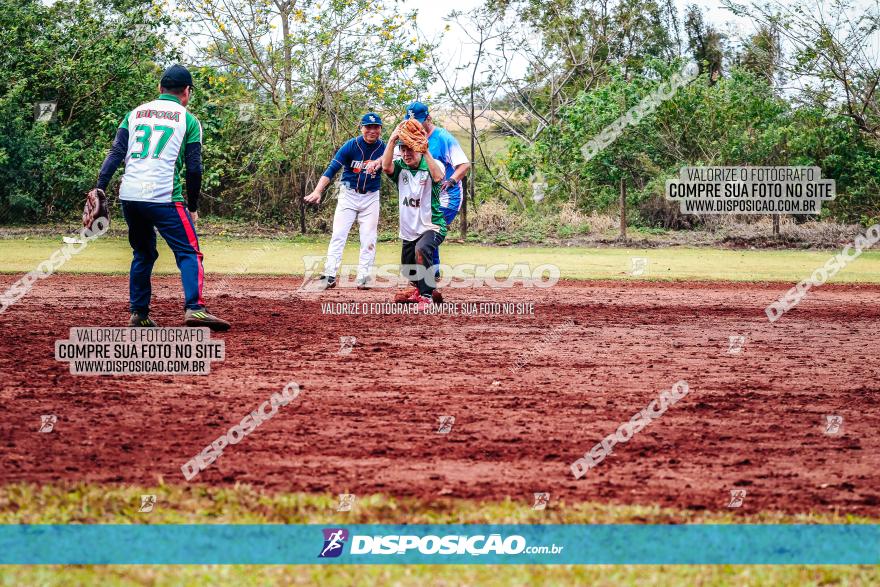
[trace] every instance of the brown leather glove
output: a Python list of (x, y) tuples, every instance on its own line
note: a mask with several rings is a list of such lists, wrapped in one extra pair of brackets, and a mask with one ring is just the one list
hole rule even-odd
[(88, 192), (83, 212), (82, 218), (83, 226), (93, 231), (93, 225), (96, 219), (102, 217), (106, 219), (106, 226), (109, 227), (110, 218), (109, 217), (109, 208), (106, 195), (103, 190), (95, 188)]
[(425, 153), (428, 149), (428, 139), (423, 127), (419, 122), (413, 119), (409, 119), (404, 121), (399, 131), (399, 138), (404, 144), (418, 153)]

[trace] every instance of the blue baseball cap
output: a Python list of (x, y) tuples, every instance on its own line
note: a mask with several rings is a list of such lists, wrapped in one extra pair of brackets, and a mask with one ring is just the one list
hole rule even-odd
[(429, 114), (428, 106), (421, 102), (416, 101), (409, 104), (406, 108), (406, 114), (405, 119), (413, 118), (420, 122), (424, 122)]
[(170, 89), (179, 89), (187, 87), (194, 87), (193, 79), (189, 71), (183, 66), (179, 64), (174, 64), (165, 70), (160, 80), (160, 85), (165, 88)]
[(373, 112), (368, 112), (362, 116), (360, 124), (362, 126), (373, 125), (377, 125), (382, 126), (383, 124), (381, 119), (379, 115)]

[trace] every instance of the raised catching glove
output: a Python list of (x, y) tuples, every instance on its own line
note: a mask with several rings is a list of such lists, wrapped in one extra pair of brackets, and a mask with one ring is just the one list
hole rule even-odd
[(90, 230), (94, 230), (93, 225), (96, 219), (104, 216), (108, 228), (110, 223), (108, 201), (105, 193), (102, 189), (95, 188), (88, 192), (83, 212), (82, 218), (83, 226)]
[(398, 134), (399, 139), (407, 146), (418, 153), (425, 153), (428, 149), (428, 139), (423, 127), (419, 122), (413, 119), (406, 119), (402, 124)]

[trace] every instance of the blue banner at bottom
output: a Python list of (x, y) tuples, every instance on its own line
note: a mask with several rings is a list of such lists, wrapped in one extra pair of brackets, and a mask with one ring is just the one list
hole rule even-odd
[(353, 524), (333, 526), (313, 525), (0, 525), (0, 564), (812, 564), (877, 564), (880, 560), (880, 525), (361, 525)]

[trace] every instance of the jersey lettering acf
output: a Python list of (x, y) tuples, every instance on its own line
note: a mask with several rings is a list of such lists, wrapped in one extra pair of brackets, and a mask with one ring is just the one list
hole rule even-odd
[(447, 230), (446, 222), (440, 208), (440, 182), (433, 182), (426, 160), (423, 156), (418, 168), (411, 168), (401, 159), (394, 160), (394, 170), (391, 175), (392, 179), (397, 183), (399, 194), (400, 238), (407, 241), (413, 241), (429, 230), (433, 230), (445, 237)]
[(125, 159), (125, 171), (121, 181), (119, 196), (121, 200), (155, 202), (184, 202), (181, 180), (186, 144), (202, 142), (202, 128), (197, 118), (188, 112), (175, 96), (163, 94), (157, 99), (144, 104), (131, 111), (123, 120), (119, 127), (129, 130), (128, 148)]

